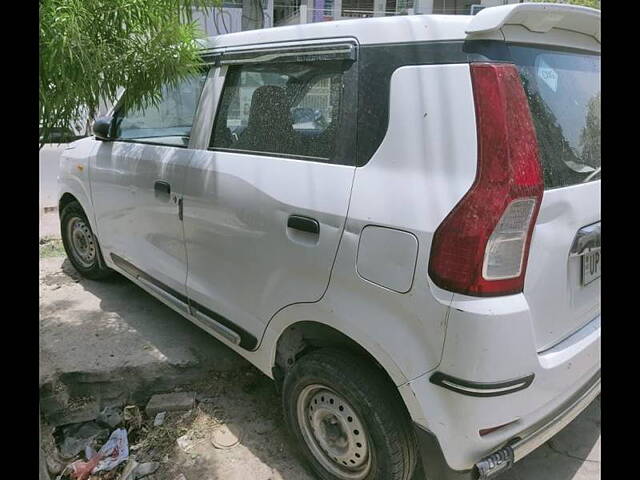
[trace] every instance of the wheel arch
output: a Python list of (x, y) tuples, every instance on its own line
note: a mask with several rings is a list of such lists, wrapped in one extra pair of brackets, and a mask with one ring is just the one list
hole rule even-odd
[(298, 358), (313, 350), (328, 347), (332, 347), (352, 352), (364, 358), (384, 372), (387, 377), (392, 380), (380, 362), (364, 347), (346, 334), (331, 326), (320, 322), (307, 320), (296, 322), (286, 327), (281, 333), (276, 343), (276, 349), (273, 367), (286, 370), (292, 366)]
[[(279, 334), (273, 338), (273, 351), (271, 363), (271, 373), (279, 389), (286, 373), (287, 368), (291, 368), (295, 362), (306, 354), (323, 347), (338, 348), (355, 354), (378, 369), (391, 389), (395, 389), (398, 397), (408, 416), (411, 420), (421, 419), (423, 414), (413, 392), (408, 386), (407, 380), (389, 356), (377, 344), (376, 355), (370, 349), (370, 342), (359, 342), (350, 335), (333, 325), (313, 320), (302, 320), (291, 322), (280, 329)], [(293, 363), (287, 362), (293, 358)]]
[[(58, 204), (58, 210), (59, 214), (61, 214), (64, 208), (70, 203), (74, 202), (74, 201), (80, 204), (81, 204), (76, 197), (72, 194), (68, 192), (64, 192), (59, 199)], [(84, 206), (83, 209), (84, 211)], [(85, 212), (86, 214), (86, 209)]]
[(97, 234), (97, 230), (90, 200), (82, 189), (67, 188), (69, 185), (63, 185), (59, 193), (58, 204), (58, 214), (61, 215), (64, 208), (71, 202), (77, 202), (83, 210), (89, 221), (91, 228), (95, 234)]
[(321, 320), (313, 319), (306, 315), (287, 321), (282, 319), (275, 326), (273, 321), (269, 324), (262, 346), (271, 349), (268, 353), (271, 369), (279, 367), (285, 369), (287, 360), (315, 349), (329, 346), (342, 348), (358, 354), (369, 361), (382, 370), (394, 385), (399, 386), (409, 381), (388, 353), (383, 349), (381, 345), (363, 332), (353, 330), (353, 325), (342, 325)]

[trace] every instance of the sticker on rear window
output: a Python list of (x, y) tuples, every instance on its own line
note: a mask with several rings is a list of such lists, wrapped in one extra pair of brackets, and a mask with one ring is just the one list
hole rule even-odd
[(558, 76), (557, 72), (546, 63), (543, 59), (539, 57), (538, 62), (537, 74), (540, 79), (555, 93), (557, 89), (558, 80)]

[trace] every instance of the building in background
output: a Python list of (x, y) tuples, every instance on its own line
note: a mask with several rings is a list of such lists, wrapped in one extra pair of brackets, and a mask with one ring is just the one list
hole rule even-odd
[(515, 3), (522, 3), (522, 0), (226, 0), (221, 7), (205, 11), (197, 10), (194, 15), (208, 36), (261, 28), (317, 22), (370, 17), (417, 14), (450, 14), (467, 15), (476, 13), (485, 7)]
[[(259, 28), (269, 28), (275, 26), (273, 14), (274, 14), (274, 0), (225, 0), (221, 6), (210, 10), (194, 10), (194, 19), (198, 21), (203, 30), (207, 36), (211, 36), (248, 30)], [(276, 4), (283, 0), (275, 0)]]

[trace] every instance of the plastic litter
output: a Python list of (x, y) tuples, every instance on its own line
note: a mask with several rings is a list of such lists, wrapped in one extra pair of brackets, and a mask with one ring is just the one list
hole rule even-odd
[(113, 429), (121, 425), (123, 421), (123, 416), (122, 409), (118, 407), (112, 406), (103, 409), (100, 413), (97, 418), (97, 422), (110, 428)]
[(89, 444), (85, 449), (85, 458), (88, 460), (94, 457), (97, 453), (94, 448), (92, 448)]
[(176, 439), (176, 442), (181, 449), (185, 452), (189, 451), (193, 445), (192, 446), (191, 440), (188, 434), (186, 434)]
[(61, 428), (63, 440), (59, 444), (59, 451), (62, 458), (70, 461), (77, 457), (78, 454), (84, 451), (87, 446), (91, 446), (97, 444), (99, 445), (105, 442), (109, 436), (111, 430), (103, 428), (94, 422), (88, 422), (86, 423), (69, 425)]
[(166, 411), (162, 411), (164, 412), (159, 412), (155, 417), (153, 424), (155, 427), (160, 426), (164, 423), (166, 415)]
[(129, 454), (127, 430), (121, 428), (121, 429), (114, 430), (109, 439), (100, 449), (97, 454), (101, 459), (95, 468), (92, 473), (96, 473), (100, 471), (109, 471), (116, 467), (128, 459)]
[(79, 460), (73, 463), (63, 471), (63, 476), (66, 472), (70, 473), (71, 479), (82, 480), (87, 480), (91, 474), (95, 467), (101, 459), (100, 454), (97, 454), (94, 458), (86, 462)]
[(129, 455), (127, 432), (125, 429), (118, 429), (113, 431), (109, 439), (100, 449), (97, 453), (90, 447), (85, 448), (85, 455), (89, 461), (78, 460), (67, 466), (57, 478), (56, 480), (61, 480), (65, 475), (69, 475), (73, 480), (88, 480), (90, 475), (102, 471), (110, 471), (128, 459)]

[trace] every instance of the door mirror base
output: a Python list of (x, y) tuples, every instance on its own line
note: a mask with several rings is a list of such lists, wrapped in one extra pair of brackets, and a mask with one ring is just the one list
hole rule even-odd
[(92, 131), (94, 135), (97, 140), (106, 141), (110, 141), (114, 139), (111, 135), (112, 117), (110, 116), (104, 116), (96, 119), (92, 127)]

